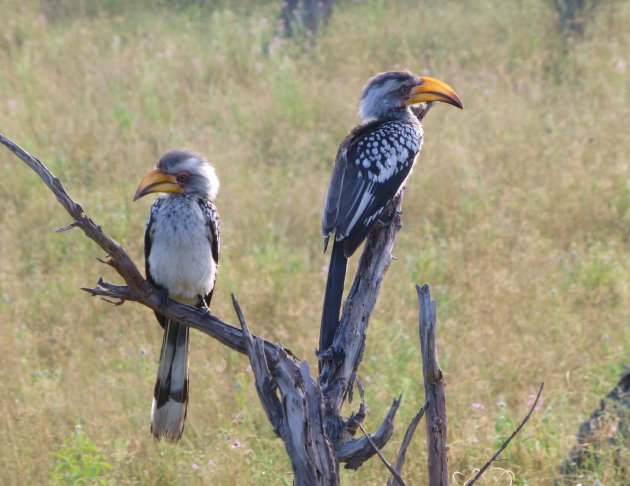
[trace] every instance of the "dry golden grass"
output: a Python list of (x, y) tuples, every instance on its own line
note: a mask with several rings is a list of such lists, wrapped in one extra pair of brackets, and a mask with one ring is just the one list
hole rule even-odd
[[(404, 227), (371, 326), (361, 375), (367, 387), (368, 428), (375, 426), (393, 397), (405, 392), (396, 435), (384, 452), (392, 458), (404, 427), (422, 401), (413, 283), (430, 283), (438, 303), (440, 359), (448, 382), (450, 467), (459, 484), (484, 462), (523, 414), (541, 379), (546, 383), (543, 405), (496, 465), (514, 474), (516, 484), (550, 484), (574, 441), (574, 434), (630, 360), (630, 205), (628, 117), (630, 74), (630, 6), (622, 1), (599, 7), (584, 36), (562, 44), (549, 3), (531, 0), (520, 2), (343, 2), (336, 10), (329, 28), (312, 51), (272, 40), (277, 6), (248, 3), (201, 8), (182, 0), (173, 7), (150, 7), (148, 2), (28, 1), (4, 0), (0, 58), (0, 130), (43, 159), (97, 222), (141, 262), (143, 228), (150, 200), (130, 204), (137, 181), (167, 148), (185, 146), (210, 156), (223, 183), (218, 202), (223, 221), (221, 270), (212, 310), (232, 321), (229, 292), (236, 292), (253, 329), (270, 339), (283, 341), (313, 365), (324, 281), (319, 216), (333, 156), (340, 140), (356, 120), (358, 92), (369, 75), (398, 66), (438, 76), (456, 88), (467, 108), (462, 112), (440, 105), (426, 118), (424, 150), (405, 197)], [(149, 409), (161, 332), (150, 311), (132, 303), (117, 309), (78, 291), (108, 270), (94, 260), (101, 252), (77, 232), (52, 233), (69, 219), (40, 181), (6, 151), (0, 151), (0, 355), (0, 484), (72, 482), (62, 462), (81, 452), (83, 461), (101, 457), (111, 468), (79, 468), (74, 480), (120, 484), (291, 484), (290, 464), (259, 406), (246, 359), (195, 333), (191, 353), (191, 403), (184, 440), (177, 447), (154, 443), (149, 434)], [(344, 484), (383, 484), (388, 473), (376, 459), (356, 473), (343, 473)], [(405, 475), (411, 484), (425, 483), (423, 433), (414, 441)], [(628, 484), (611, 460), (582, 480), (582, 484)], [(506, 475), (487, 484), (509, 484)]]

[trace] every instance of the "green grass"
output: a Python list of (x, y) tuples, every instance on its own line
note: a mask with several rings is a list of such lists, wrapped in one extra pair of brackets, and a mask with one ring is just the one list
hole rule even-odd
[[(623, 365), (630, 362), (630, 202), (627, 123), (630, 79), (630, 6), (620, 1), (600, 5), (582, 37), (560, 36), (550, 2), (341, 2), (314, 49), (273, 39), (278, 5), (258, 2), (139, 2), (64, 0), (57, 2), (3, 0), (3, 31), (0, 41), (0, 130), (42, 159), (95, 220), (141, 264), (144, 225), (150, 201), (130, 202), (138, 181), (166, 149), (185, 146), (208, 155), (223, 182), (217, 203), (224, 223), (221, 268), (212, 310), (234, 322), (228, 293), (235, 292), (254, 332), (289, 346), (313, 366), (324, 285), (320, 215), (333, 157), (341, 139), (355, 123), (359, 91), (374, 72), (401, 67), (442, 78), (455, 88), (467, 107), (462, 113), (445, 105), (434, 108), (425, 121), (425, 145), (405, 196), (403, 226), (370, 328), (361, 377), (366, 387), (368, 429), (374, 429), (394, 396), (405, 392), (396, 432), (385, 453), (392, 460), (407, 423), (423, 401), (414, 284), (428, 282), (438, 303), (438, 349), (447, 380), (450, 469), (460, 484), (480, 466), (527, 411), (530, 395), (545, 381), (544, 403), (497, 464), (520, 485), (550, 484), (573, 444), (576, 431), (616, 382)], [(149, 433), (149, 409), (162, 333), (150, 310), (131, 304), (115, 308), (79, 291), (102, 275), (117, 282), (117, 277), (95, 259), (103, 253), (78, 232), (52, 233), (69, 219), (37, 177), (6, 151), (0, 151), (0, 352), (4, 360), (0, 372), (0, 484), (50, 484), (66, 473), (59, 460), (71, 458), (84, 481), (114, 484), (292, 484), (290, 463), (259, 405), (247, 359), (194, 332), (191, 355), (191, 402), (184, 439), (177, 447), (154, 443)], [(410, 484), (425, 484), (425, 445), (422, 431), (412, 445), (404, 475)], [(341, 471), (344, 484), (383, 484), (389, 474), (375, 459), (356, 472)], [(581, 483), (627, 484), (608, 451), (609, 462), (580, 479)], [(487, 484), (509, 484), (498, 468)], [(86, 443), (76, 443), (77, 423)]]

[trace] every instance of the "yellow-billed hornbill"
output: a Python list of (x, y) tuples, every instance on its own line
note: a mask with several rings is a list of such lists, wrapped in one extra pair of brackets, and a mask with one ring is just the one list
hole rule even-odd
[(463, 108), (462, 103), (452, 88), (438, 79), (418, 76), (406, 71), (392, 71), (378, 74), (369, 80), (362, 92), (359, 113), (362, 123), (354, 128), (341, 144), (337, 153), (323, 212), (322, 229), (326, 247), (332, 233), (335, 233), (326, 287), (320, 332), (320, 353), (332, 345), (338, 325), (348, 257), (353, 254), (366, 237), (387, 205), (398, 193), (411, 171), (422, 145), (423, 129), (411, 106), (422, 102), (441, 101)]
[[(148, 172), (141, 181), (134, 196), (134, 201), (150, 193), (164, 193), (152, 204), (145, 232), (145, 263), (147, 280), (164, 291), (164, 298), (169, 297), (185, 304), (208, 309), (215, 285), (219, 255), (219, 217), (213, 202), (219, 187), (219, 182), (214, 169), (202, 155), (184, 150), (174, 150), (163, 155), (156, 168)], [(171, 442), (177, 442), (182, 435), (186, 414), (188, 395), (188, 367), (189, 327), (155, 312), (157, 319), (164, 330), (163, 339), (151, 413), (151, 431), (157, 439), (164, 438)]]

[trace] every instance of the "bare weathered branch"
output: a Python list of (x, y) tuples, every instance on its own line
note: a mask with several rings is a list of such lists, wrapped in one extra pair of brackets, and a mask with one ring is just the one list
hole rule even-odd
[[(75, 220), (70, 226), (75, 226), (81, 229), (86, 236), (98, 244), (109, 255), (109, 260), (102, 262), (112, 266), (128, 285), (124, 286), (111, 284), (99, 279), (97, 287), (82, 289), (92, 295), (127, 301), (135, 301), (209, 335), (234, 350), (246, 355), (246, 347), (242, 331), (215, 316), (172, 300), (163, 303), (160, 291), (145, 280), (123, 247), (105, 233), (89, 218), (80, 205), (70, 197), (59, 180), (53, 175), (41, 161), (24, 150), (4, 135), (0, 134), (0, 142), (4, 145), (35, 172), (55, 195), (58, 201)], [(263, 340), (265, 351), (273, 349), (273, 344)]]
[(325, 435), (322, 418), (323, 413), (321, 391), (314, 383), (306, 362), (302, 361), (299, 367), (284, 351), (281, 346), (276, 345), (271, 353), (266, 353), (261, 339), (251, 335), (237, 301), (233, 296), (233, 304), (244, 332), (248, 354), (256, 382), (257, 392), (270, 421), (283, 441), (291, 461), (295, 479), (295, 484), (299, 486), (338, 485), (339, 481), (337, 462), (330, 443)]
[[(340, 462), (346, 462), (345, 468), (356, 470), (366, 461), (376, 453), (366, 436), (361, 438), (348, 440), (344, 442), (334, 450)], [(400, 397), (394, 400), (383, 421), (377, 430), (371, 437), (379, 449), (382, 449), (390, 439), (393, 434), (394, 428), (394, 419), (401, 403)]]
[(27, 152), (5, 136), (0, 133), (0, 142), (31, 168), (44, 182), (54, 194), (59, 202), (66, 210), (74, 220), (71, 224), (80, 228), (86, 236), (96, 242), (112, 259), (114, 263), (114, 267), (132, 290), (133, 294), (138, 296), (138, 301), (142, 298), (148, 300), (152, 291), (152, 287), (142, 276), (122, 246), (115, 241), (105, 233), (87, 216), (82, 207), (69, 196), (58, 179), (53, 175), (41, 161)]
[(401, 226), (400, 217), (403, 191), (392, 201), (380, 219), (382, 224), (370, 233), (360, 258), (356, 274), (343, 307), (342, 315), (332, 348), (343, 351), (341, 360), (323, 360), (320, 381), (324, 398), (324, 408), (328, 435), (336, 447), (349, 439), (345, 425), (338, 415), (340, 409), (353, 382), (364, 351), (368, 323), (378, 297), (383, 278), (392, 260), (391, 254), (396, 236)]
[(401, 399), (394, 401), (384, 420), (373, 436), (352, 439), (366, 414), (364, 405), (346, 423), (340, 415), (340, 410), (356, 377), (356, 373), (364, 351), (367, 326), (379, 293), (381, 282), (392, 259), (391, 253), (396, 235), (400, 227), (400, 214), (402, 191), (383, 213), (379, 227), (369, 234), (359, 262), (358, 270), (344, 306), (340, 327), (333, 346), (344, 351), (341, 360), (325, 361), (319, 384), (310, 375), (306, 362), (296, 363), (287, 349), (251, 335), (237, 301), (233, 296), (234, 307), (242, 329), (237, 328), (206, 312), (169, 299), (165, 303), (161, 292), (146, 281), (124, 249), (89, 218), (80, 205), (69, 196), (58, 179), (51, 174), (44, 164), (1, 134), (0, 142), (38, 174), (74, 220), (59, 231), (77, 227), (106, 252), (107, 259), (100, 261), (113, 267), (124, 280), (125, 285), (110, 283), (100, 279), (95, 287), (82, 290), (119, 305), (127, 301), (138, 302), (170, 318), (208, 334), (230, 348), (248, 355), (255, 373), (259, 397), (276, 432), (283, 440), (292, 461), (297, 484), (339, 484), (338, 468), (340, 462), (346, 462), (346, 468), (355, 469), (386, 445), (393, 433), (393, 421)]
[(56, 233), (59, 233), (67, 231), (77, 226), (77, 222), (75, 221), (63, 227), (61, 227), (55, 230)]
[[(398, 473), (402, 474), (402, 472), (406, 458), (406, 453), (417, 428), (427, 408), (427, 403), (425, 402), (416, 415), (412, 419), (408, 427), (400, 447), (395, 469)], [(390, 478), (387, 484), (389, 486), (403, 486), (394, 482), (394, 479)]]
[(119, 306), (123, 304), (124, 304), (125, 301), (121, 299), (120, 299), (116, 301), (103, 297), (100, 299), (115, 306)]
[(381, 460), (396, 480), (401, 486), (407, 486), (403, 479), (393, 466), (389, 463), (385, 457), (371, 437), (367, 434), (365, 430), (361, 424), (359, 424), (359, 427), (370, 444), (374, 449)]
[(429, 484), (433, 486), (448, 486), (447, 429), (447, 423), (445, 393), (445, 384), (442, 373), (438, 363), (437, 357), (435, 331), (436, 325), (436, 302), (431, 299), (429, 286), (425, 284), (422, 288), (416, 285), (419, 302), (419, 330), (423, 370), (426, 407), (426, 419)]
[(236, 298), (232, 294), (233, 305), (242, 328), (245, 340), (247, 353), (250, 359), (250, 363), (256, 380), (257, 390), (263, 406), (274, 429), (277, 435), (281, 437), (286, 434), (285, 425), (282, 419), (282, 405), (275, 391), (277, 386), (268, 378), (270, 376), (269, 363), (273, 363), (277, 358), (277, 351), (275, 347), (269, 354), (261, 353), (260, 344), (251, 334), (248, 327)]
[(520, 431), (525, 424), (530, 418), (538, 403), (544, 387), (544, 382), (541, 382), (537, 395), (529, 411), (519, 425), (503, 443), (499, 449), (495, 453), (490, 460), (486, 462), (482, 468), (477, 473), (465, 486), (472, 486), (483, 474), (487, 469), (507, 447), (511, 441)]
[(360, 424), (362, 424), (366, 416), (366, 408), (364, 399), (362, 398), (358, 411), (352, 413), (345, 423), (346, 429), (349, 434), (354, 437), (358, 429)]

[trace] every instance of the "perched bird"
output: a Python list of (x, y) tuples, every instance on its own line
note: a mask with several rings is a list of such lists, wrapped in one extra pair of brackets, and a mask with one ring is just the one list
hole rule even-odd
[[(219, 182), (214, 169), (201, 155), (184, 150), (175, 150), (167, 153), (158, 161), (157, 168), (150, 171), (143, 177), (135, 193), (134, 201), (150, 193), (164, 193), (152, 204), (145, 232), (145, 263), (147, 280), (164, 291), (164, 298), (168, 297), (188, 305), (208, 309), (215, 285), (219, 255), (219, 217), (213, 202), (219, 187)], [(151, 413), (151, 431), (157, 439), (164, 438), (171, 442), (177, 442), (182, 435), (186, 414), (188, 395), (188, 369), (189, 327), (155, 312), (158, 321), (164, 330), (163, 339)]]
[(452, 88), (438, 79), (418, 76), (406, 71), (392, 71), (378, 74), (369, 80), (362, 92), (359, 113), (362, 123), (354, 128), (341, 144), (338, 150), (323, 210), (322, 229), (326, 249), (331, 234), (335, 234), (327, 280), (320, 332), (320, 353), (331, 347), (339, 322), (339, 317), (347, 264), (347, 260), (364, 240), (389, 202), (397, 195), (410, 173), (422, 145), (423, 131), (420, 122), (411, 109), (412, 105), (422, 102), (442, 101), (463, 109), (462, 103)]

